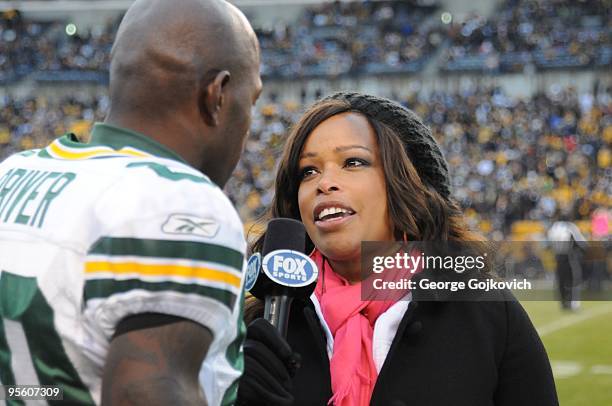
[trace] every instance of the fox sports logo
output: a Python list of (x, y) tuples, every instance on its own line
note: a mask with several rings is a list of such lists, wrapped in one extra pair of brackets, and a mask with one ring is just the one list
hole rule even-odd
[(318, 268), (312, 259), (306, 255), (300, 252), (291, 250), (276, 250), (267, 254), (263, 259), (262, 267), (266, 275), (273, 281), (279, 284), (290, 287), (301, 287), (309, 285), (317, 280), (318, 274)]
[(247, 265), (246, 277), (245, 284), (245, 290), (250, 291), (255, 284), (259, 275), (260, 270), (261, 266), (261, 253), (254, 253), (249, 259)]

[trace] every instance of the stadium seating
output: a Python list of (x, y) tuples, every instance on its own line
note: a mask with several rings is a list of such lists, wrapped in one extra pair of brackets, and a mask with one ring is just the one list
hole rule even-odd
[[(383, 74), (413, 74), (422, 71), (434, 57), (441, 76), (444, 72), (483, 71), (492, 73), (521, 72), (529, 65), (535, 69), (597, 69), (611, 65), (612, 43), (611, 11), (604, 0), (557, 1), (506, 0), (490, 17), (475, 15), (445, 25), (440, 19), (441, 6), (435, 1), (397, 1), (329, 2), (305, 8), (295, 24), (278, 23), (268, 28), (256, 29), (262, 46), (262, 74), (271, 80), (320, 77), (330, 79), (345, 75), (377, 77)], [(520, 236), (538, 234), (559, 207), (571, 212), (575, 219), (587, 220), (597, 207), (611, 207), (609, 167), (612, 161), (612, 89), (577, 94), (573, 89), (561, 89), (523, 99), (512, 98), (499, 89), (473, 87), (454, 93), (390, 94), (425, 118), (443, 147), (454, 172), (455, 198), (463, 205), (472, 224), (496, 239), (512, 234)], [(109, 54), (120, 15), (105, 24), (68, 33), (66, 21), (44, 22), (31, 21), (13, 10), (0, 15), (0, 83), (14, 83), (29, 77), (42, 85), (67, 82), (107, 83)], [(52, 98), (4, 96), (0, 101), (0, 160), (20, 150), (42, 146), (52, 138), (68, 131), (85, 137), (92, 122), (102, 120), (108, 108), (108, 96), (84, 92)], [(257, 112), (244, 156), (226, 190), (238, 205), (243, 219), (254, 220), (270, 204), (275, 163), (289, 127), (297, 118), (307, 98), (281, 103), (272, 97)], [(524, 223), (537, 225), (525, 231)]]
[(490, 19), (475, 14), (461, 24), (456, 25), (448, 32), (452, 40), (450, 45), (444, 52), (444, 71), (522, 72), (526, 66), (533, 66), (539, 69), (579, 68), (592, 67), (598, 68), (610, 65), (612, 27), (609, 23), (612, 11), (604, 0), (585, 0), (580, 2), (568, 0), (538, 2), (530, 0), (506, 0)]
[[(402, 95), (399, 100), (422, 116), (431, 127), (453, 169), (454, 195), (465, 209), (471, 224), (493, 238), (499, 239), (512, 234), (518, 237), (536, 236), (545, 230), (545, 223), (559, 207), (571, 212), (575, 219), (588, 220), (597, 207), (611, 207), (610, 176), (606, 174), (612, 162), (612, 94), (580, 95), (570, 89), (549, 95), (539, 95), (523, 100), (511, 98), (498, 89), (473, 88), (460, 93), (445, 93)], [(93, 97), (73, 95), (55, 102), (42, 97), (21, 99), (7, 98), (0, 100), (0, 159), (22, 149), (42, 146), (53, 137), (69, 131), (85, 137), (92, 122), (103, 119), (108, 107), (108, 97), (103, 93)], [(264, 103), (256, 112), (245, 152), (227, 188), (230, 197), (237, 203), (242, 219), (255, 220), (271, 202), (274, 169), (290, 125), (299, 117), (302, 106), (297, 103)]]

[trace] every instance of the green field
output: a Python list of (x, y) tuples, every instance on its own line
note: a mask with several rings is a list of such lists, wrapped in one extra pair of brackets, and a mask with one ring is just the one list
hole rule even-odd
[(524, 306), (541, 336), (552, 364), (560, 405), (565, 406), (612, 406), (612, 302), (583, 302), (581, 308), (574, 312), (562, 312), (558, 302), (535, 302), (523, 301)]

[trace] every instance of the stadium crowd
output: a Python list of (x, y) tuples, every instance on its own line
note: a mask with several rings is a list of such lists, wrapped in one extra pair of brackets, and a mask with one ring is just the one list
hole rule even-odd
[[(560, 209), (575, 219), (589, 219), (596, 208), (612, 208), (612, 89), (595, 94), (578, 94), (571, 89), (553, 89), (547, 94), (540, 94), (524, 100), (511, 98), (498, 89), (468, 88), (458, 93), (391, 95), (425, 119), (442, 145), (453, 172), (454, 196), (466, 210), (471, 224), (496, 239), (509, 235), (512, 224), (518, 220), (550, 220)], [(54, 101), (42, 97), (19, 99), (7, 97), (0, 99), (0, 160), (17, 151), (45, 145), (51, 138), (69, 131), (85, 137), (92, 123), (103, 119), (108, 107), (108, 97), (102, 93), (93, 96), (76, 94)], [(297, 102), (263, 102), (258, 105), (244, 155), (227, 187), (227, 192), (237, 204), (243, 219), (256, 219), (270, 203), (275, 165), (289, 128), (299, 115), (304, 106)]]
[[(441, 41), (440, 25), (425, 18), (431, 16), (437, 6), (419, 6), (417, 1), (388, 1), (384, 2), (327, 3), (306, 9), (297, 24), (278, 23), (273, 29), (258, 29), (263, 54), (262, 75), (270, 77), (331, 76), (349, 73), (371, 73), (420, 70), (426, 59)], [(14, 62), (0, 62), (3, 74), (0, 78), (9, 82), (35, 70), (42, 72), (41, 78), (51, 78), (47, 73), (62, 72), (73, 72), (72, 80), (84, 80), (92, 76), (76, 74), (91, 71), (108, 72), (110, 50), (119, 19), (114, 20), (103, 26), (99, 26), (88, 29), (78, 29), (75, 25), (70, 35), (66, 35), (65, 25), (58, 22), (44, 24), (47, 29), (41, 29), (42, 24), (25, 20), (18, 12), (3, 15), (0, 32), (9, 51), (19, 52), (19, 58), (7, 58)], [(14, 71), (20, 71), (21, 75), (7, 75)]]
[(280, 23), (272, 29), (259, 29), (258, 34), (261, 41), (263, 56), (262, 74), (269, 76), (291, 77), (300, 76), (332, 76), (347, 74), (363, 73), (367, 74), (402, 71), (419, 71), (423, 64), (441, 42), (443, 26), (434, 15), (437, 5), (424, 6), (415, 1), (384, 1), (382, 2), (331, 2), (308, 8), (296, 24)]
[[(262, 75), (289, 78), (315, 76), (330, 78), (343, 74), (418, 71), (437, 49), (442, 49), (442, 69), (450, 70), (520, 71), (529, 65), (539, 68), (554, 67), (609, 66), (612, 53), (612, 12), (605, 0), (556, 1), (506, 0), (490, 18), (476, 16), (447, 25), (441, 24), (437, 2), (396, 1), (329, 2), (306, 8), (296, 24), (280, 23), (258, 32), (262, 48)], [(514, 220), (549, 219), (560, 209), (571, 212), (574, 218), (586, 218), (599, 206), (610, 208), (612, 116), (609, 90), (599, 94), (578, 94), (566, 88), (523, 100), (513, 100), (496, 89), (471, 89), (455, 94), (432, 94), (392, 95), (425, 118), (444, 147), (453, 168), (456, 196), (471, 217), (485, 232), (507, 235)], [(60, 22), (40, 23), (27, 20), (18, 12), (6, 11), (0, 17), (0, 83), (12, 82), (34, 71), (38, 80), (99, 80), (106, 75), (112, 43), (118, 20), (87, 30)], [(18, 98), (6, 97), (0, 101), (0, 159), (20, 150), (44, 145), (51, 138), (68, 131), (86, 135), (92, 122), (103, 119), (109, 103), (105, 93), (92, 96), (85, 93), (50, 99), (42, 97)], [(236, 170), (236, 179), (227, 186), (231, 196), (238, 202), (244, 219), (256, 218), (269, 203), (274, 165), (288, 128), (296, 120), (305, 101), (281, 103), (272, 100), (258, 110), (244, 157)]]
[(612, 61), (612, 10), (606, 0), (583, 0), (579, 1), (565, 0), (546, 1), (524, 0), (506, 0), (496, 13), (489, 18), (473, 15), (460, 24), (454, 24), (447, 34), (451, 39), (451, 45), (444, 50), (443, 60), (447, 71), (485, 70), (495, 72), (514, 72), (521, 71), (529, 65), (544, 69), (549, 68), (608, 66)]
[[(267, 77), (284, 78), (309, 77), (332, 77), (349, 74), (372, 74), (420, 71), (436, 50), (442, 49), (441, 68), (450, 71), (483, 70), (493, 72), (518, 72), (529, 66), (538, 69), (561, 67), (604, 67), (612, 64), (612, 11), (605, 0), (583, 0), (579, 2), (568, 0), (543, 1), (527, 0), (507, 0), (489, 18), (474, 14), (463, 21), (455, 21), (447, 25), (440, 21), (440, 8), (434, 1), (425, 5), (417, 0), (395, 1), (330, 2), (306, 8), (296, 23), (278, 22), (275, 26), (257, 29), (262, 48), (262, 74)], [(37, 23), (23, 18), (19, 12), (3, 13), (0, 24), (0, 82), (11, 82), (37, 70), (38, 80), (70, 80), (105, 81), (109, 63), (109, 53), (119, 18), (105, 25), (87, 29), (74, 26), (69, 29), (65, 23)]]
[(24, 17), (17, 11), (10, 11), (2, 13), (0, 21), (0, 82), (9, 82), (17, 80), (35, 71), (38, 77), (44, 78), (58, 72), (82, 71), (104, 72), (108, 71), (110, 60), (110, 52), (119, 20), (114, 20), (103, 26), (94, 26), (89, 29), (79, 30), (76, 25), (70, 28), (61, 22), (41, 22), (31, 21)]
[(20, 13), (16, 11), (8, 11), (0, 14), (0, 83), (13, 82), (32, 72), (39, 64), (41, 44), (39, 43), (51, 25), (32, 21), (24, 21), (21, 17)]

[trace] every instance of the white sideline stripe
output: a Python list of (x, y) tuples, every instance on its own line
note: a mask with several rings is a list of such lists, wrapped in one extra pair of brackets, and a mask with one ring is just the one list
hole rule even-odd
[(612, 365), (595, 365), (591, 367), (591, 373), (594, 374), (612, 374)]
[[(551, 360), (550, 362), (554, 377), (557, 379), (569, 378), (575, 376), (586, 370), (583, 364), (579, 362), (571, 361)], [(612, 374), (612, 365), (593, 365), (585, 372), (592, 374), (598, 375), (607, 374)]]
[(572, 361), (566, 361), (552, 360), (550, 361), (553, 374), (555, 379), (559, 379), (568, 378), (577, 375), (581, 373), (583, 369), (583, 365), (581, 363)]
[(568, 316), (567, 318), (555, 321), (536, 329), (541, 338), (545, 336), (587, 320), (607, 313), (612, 312), (612, 304), (609, 305), (595, 308), (578, 314)]

